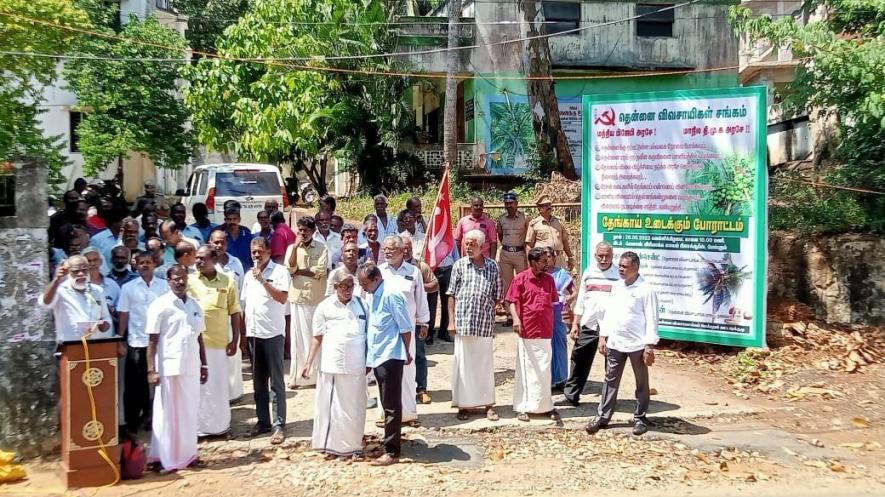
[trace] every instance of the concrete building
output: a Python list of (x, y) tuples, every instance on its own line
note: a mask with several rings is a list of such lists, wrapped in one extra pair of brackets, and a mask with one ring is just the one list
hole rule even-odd
[[(576, 166), (580, 173), (582, 132), (582, 95), (738, 86), (738, 41), (727, 19), (728, 8), (737, 1), (703, 0), (693, 4), (627, 1), (539, 0), (539, 33), (552, 35), (548, 39), (563, 128), (568, 138)], [(528, 36), (528, 25), (517, 2), (498, 0), (463, 0), (458, 37), (460, 45), (467, 47), (458, 55), (461, 65), (458, 101), (459, 164), (478, 175), (511, 175), (523, 172), (529, 159), (520, 149), (533, 138), (529, 111), (523, 64), (523, 41), (507, 42)], [(414, 21), (402, 29), (400, 49), (414, 53), (405, 58), (409, 67), (417, 71), (445, 75), (447, 34), (446, 3), (441, 4), (429, 17), (403, 19)], [(413, 87), (410, 99), (419, 129), (414, 150), (431, 167), (442, 165), (442, 110), (444, 106), (444, 78), (433, 78)]]
[[(776, 47), (766, 40), (760, 40), (751, 43), (745, 34), (740, 38), (739, 77), (742, 85), (765, 85), (768, 89), (768, 157), (770, 165), (777, 165), (793, 161), (812, 159), (815, 146), (816, 126), (811, 123), (807, 113), (793, 114), (788, 113), (783, 109), (778, 92), (795, 78), (798, 62), (789, 48)], [(775, 18), (790, 17), (806, 22), (812, 17), (803, 7), (803, 1), (743, 0), (741, 5), (748, 7), (757, 15), (769, 15)]]
[[(46, 136), (60, 136), (63, 143), (65, 154), (72, 164), (63, 171), (63, 175), (69, 183), (62, 186), (66, 189), (71, 188), (75, 179), (83, 176), (83, 157), (78, 147), (76, 130), (83, 115), (77, 110), (77, 98), (72, 92), (66, 89), (67, 85), (63, 78), (59, 77), (52, 86), (45, 87), (40, 107), (44, 112), (38, 115), (39, 125)], [(151, 160), (142, 153), (133, 153), (123, 160), (124, 182), (122, 186), (128, 200), (133, 200), (141, 192), (144, 179), (151, 177), (157, 180), (159, 191), (171, 194), (185, 182), (192, 169), (192, 165), (175, 171), (156, 168)], [(187, 25), (186, 18), (172, 10), (172, 0), (118, 0), (120, 24), (126, 24), (132, 15), (142, 18), (153, 16), (163, 25), (177, 31), (183, 35)], [(112, 164), (98, 176), (102, 179), (112, 179), (117, 171), (117, 164)], [(59, 63), (58, 74), (61, 74), (63, 63)]]

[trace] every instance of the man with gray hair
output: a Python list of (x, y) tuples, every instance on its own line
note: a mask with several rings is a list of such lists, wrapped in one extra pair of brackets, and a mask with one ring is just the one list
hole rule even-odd
[(628, 251), (621, 254), (618, 269), (621, 280), (614, 284), (611, 292), (610, 303), (600, 324), (599, 352), (606, 357), (606, 373), (597, 415), (585, 428), (588, 433), (592, 434), (607, 426), (613, 416), (620, 382), (625, 365), (629, 360), (635, 376), (637, 404), (634, 413), (633, 434), (639, 436), (648, 431), (648, 423), (646, 416), (650, 399), (648, 376), (648, 367), (654, 364), (654, 346), (659, 342), (657, 296), (652, 286), (639, 275), (640, 261), (636, 252)]
[(579, 405), (580, 397), (589, 375), (596, 352), (599, 336), (599, 323), (608, 305), (611, 289), (618, 279), (617, 269), (613, 264), (613, 247), (604, 241), (596, 245), (594, 253), (595, 264), (588, 265), (581, 277), (571, 327), (570, 337), (576, 342), (571, 356), (570, 375), (563, 390), (565, 400), (575, 407)]
[(59, 266), (53, 279), (47, 286), (40, 301), (42, 305), (53, 312), (57, 341), (80, 340), (85, 334), (91, 339), (106, 338), (112, 335), (111, 319), (102, 288), (89, 282), (90, 264), (84, 256), (73, 255)]
[[(387, 261), (378, 266), (389, 290), (399, 291), (406, 300), (408, 314), (415, 332), (409, 344), (409, 352), (411, 357), (417, 357), (417, 341), (426, 339), (429, 317), (429, 311), (426, 292), (423, 277), (419, 269), (405, 261), (404, 246), (402, 238), (397, 235), (389, 235), (384, 241), (382, 249)], [(417, 391), (416, 364), (412, 362), (404, 366), (402, 384), (402, 423), (417, 424), (417, 408), (416, 399)]]
[(115, 317), (117, 304), (120, 294), (120, 287), (115, 281), (102, 274), (101, 269), (105, 264), (104, 258), (101, 252), (96, 247), (90, 246), (83, 250), (80, 255), (85, 256), (90, 266), (90, 282), (101, 287), (104, 293), (105, 300), (110, 310), (111, 317)]
[(495, 307), (503, 298), (503, 285), (498, 266), (491, 258), (484, 256), (482, 250), (486, 235), (480, 230), (467, 231), (464, 237), (465, 255), (453, 265), (447, 293), (451, 296), (448, 302), (448, 332), (454, 335), (454, 360), (452, 378), (452, 406), (458, 408), (457, 419), (466, 420), (470, 409), (484, 409), (487, 419), (496, 422), (499, 418), (495, 411), (494, 350)]
[(113, 280), (121, 287), (130, 281), (135, 279), (139, 276), (131, 269), (132, 265), (132, 254), (129, 248), (121, 245), (113, 248), (111, 252), (111, 270), (106, 276)]

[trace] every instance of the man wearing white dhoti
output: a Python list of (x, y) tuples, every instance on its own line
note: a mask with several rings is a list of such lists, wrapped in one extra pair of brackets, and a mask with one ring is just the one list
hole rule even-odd
[(291, 311), (290, 328), (290, 365), (288, 383), (290, 389), (307, 386), (316, 385), (316, 367), (312, 370), (307, 378), (301, 377), (300, 372), (306, 362), (313, 339), (312, 326), (313, 314), (317, 306), (324, 298), (328, 265), (328, 250), (322, 242), (314, 239), (316, 224), (313, 217), (305, 216), (297, 219), (299, 243), (289, 246), (284, 259), (291, 278), (291, 287), (289, 291), (289, 302)]
[(483, 255), (482, 250), (486, 235), (480, 230), (471, 230), (465, 234), (463, 243), (467, 254), (453, 265), (447, 293), (451, 296), (448, 303), (449, 321), (449, 332), (454, 335), (454, 358), (452, 374), (452, 406), (458, 408), (457, 419), (466, 421), (470, 409), (485, 409), (487, 420), (496, 421), (500, 418), (494, 409), (495, 397), (494, 364), (495, 307), (503, 298), (503, 286), (499, 269), (495, 261)]
[(309, 376), (312, 367), (319, 356), (318, 377), (315, 398), (315, 409), (312, 436), (312, 448), (326, 454), (327, 460), (339, 457), (355, 457), (361, 455), (366, 412), (365, 399), (365, 374), (368, 321), (368, 305), (359, 297), (354, 295), (355, 278), (352, 274), (340, 272), (335, 274), (332, 281), (335, 294), (326, 298), (318, 305), (313, 317), (313, 330), (314, 338), (306, 364), (302, 367), (301, 376)]
[[(424, 340), (427, 336), (429, 313), (428, 302), (422, 274), (417, 267), (405, 262), (404, 245), (402, 238), (397, 235), (390, 235), (384, 240), (382, 249), (387, 261), (378, 265), (388, 290), (397, 290), (402, 294), (406, 301), (408, 315), (412, 322), (412, 329), (415, 330), (409, 344), (409, 352), (411, 357), (416, 357), (416, 339)], [(402, 383), (402, 423), (413, 426), (418, 426), (417, 405), (417, 383), (416, 376), (417, 372), (415, 362), (404, 365)], [(380, 426), (384, 423), (380, 421), (375, 424)]]
[[(198, 273), (188, 279), (188, 293), (201, 305), (206, 329), (203, 335), (207, 365), (211, 374), (210, 379), (201, 386), (198, 430), (199, 436), (210, 436), (226, 434), (230, 429), (231, 413), (229, 403), (229, 356), (233, 356), (237, 351), (241, 333), (241, 311), (238, 292), (234, 278), (216, 270), (217, 259), (214, 251), (209, 245), (203, 245), (196, 251), (195, 262)], [(228, 329), (233, 329), (233, 338), (229, 340)]]
[[(227, 236), (224, 230), (214, 229), (209, 236), (209, 245), (214, 248), (217, 255), (216, 269), (234, 278), (237, 289), (241, 295), (245, 273), (241, 262), (227, 251)], [(240, 346), (232, 356), (228, 356), (229, 388), (229, 397), (232, 402), (239, 400), (244, 394), (244, 387), (242, 369), (242, 359), (246, 345), (245, 337), (241, 337)], [(228, 334), (228, 339), (233, 340), (233, 330), (229, 327)], [(244, 330), (244, 323), (241, 319), (240, 328)]]
[(165, 473), (188, 467), (197, 460), (197, 433), (200, 385), (208, 380), (209, 376), (202, 336), (205, 327), (202, 310), (196, 300), (188, 297), (187, 292), (188, 271), (184, 266), (174, 265), (167, 270), (167, 281), (171, 291), (162, 295), (152, 302), (148, 310), (146, 329), (149, 339), (147, 358), (148, 362), (148, 382), (157, 386), (154, 397), (153, 414), (153, 427), (148, 461), (160, 464)]
[(514, 385), (513, 404), (518, 420), (526, 422), (530, 421), (529, 414), (549, 414), (554, 421), (561, 422), (559, 415), (553, 407), (551, 385), (552, 348), (551, 343), (553, 331), (553, 303), (558, 302), (558, 295), (553, 278), (545, 271), (548, 255), (545, 248), (537, 247), (530, 250), (528, 256), (529, 268), (515, 276), (507, 293), (506, 300), (509, 302), (514, 331), (518, 334), (516, 366)]

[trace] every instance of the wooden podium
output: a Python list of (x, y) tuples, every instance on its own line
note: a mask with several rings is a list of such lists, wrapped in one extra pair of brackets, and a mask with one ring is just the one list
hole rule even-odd
[[(99, 452), (103, 442), (110, 460), (116, 465), (118, 473), (120, 458), (118, 424), (118, 347), (122, 337), (88, 340), (89, 367), (86, 366), (86, 352), (81, 341), (63, 342), (60, 347), (61, 358), (59, 366), (60, 384), (61, 454), (62, 461), (61, 478), (67, 487), (95, 487), (114, 483), (115, 475), (112, 468)], [(93, 420), (88, 387), (92, 386), (97, 418)]]

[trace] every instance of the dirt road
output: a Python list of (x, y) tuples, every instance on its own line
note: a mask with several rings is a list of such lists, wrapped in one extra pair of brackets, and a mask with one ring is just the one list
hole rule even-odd
[[(271, 447), (267, 437), (250, 440), (246, 435), (255, 418), (251, 399), (234, 407), (233, 439), (201, 442), (200, 455), (207, 467), (164, 476), (153, 474), (103, 490), (76, 490), (66, 495), (125, 497), (136, 495), (160, 495), (229, 497), (259, 495), (401, 495), (494, 496), (517, 495), (561, 496), (574, 495), (733, 495), (885, 495), (882, 412), (885, 401), (885, 367), (872, 367), (843, 381), (839, 397), (795, 402), (735, 392), (718, 372), (677, 363), (663, 354), (652, 370), (651, 432), (642, 437), (631, 436), (628, 423), (633, 409), (631, 373), (625, 373), (614, 428), (589, 437), (582, 429), (598, 403), (602, 361), (596, 361), (581, 407), (558, 406), (565, 422), (562, 428), (541, 417), (524, 424), (516, 420), (511, 408), (515, 335), (502, 327), (496, 340), (496, 393), (502, 420), (494, 424), (477, 415), (466, 422), (458, 421), (450, 404), (451, 344), (438, 341), (428, 349), (429, 381), (434, 403), (419, 406), (420, 428), (406, 428), (402, 465), (377, 469), (363, 462), (326, 462), (309, 450), (314, 390), (288, 392), (288, 439), (281, 448)], [(55, 476), (55, 462), (29, 464), (30, 481), (0, 488), (0, 495), (64, 495)], [(376, 447), (380, 430), (373, 425), (378, 411), (369, 412), (366, 428), (368, 450)]]

